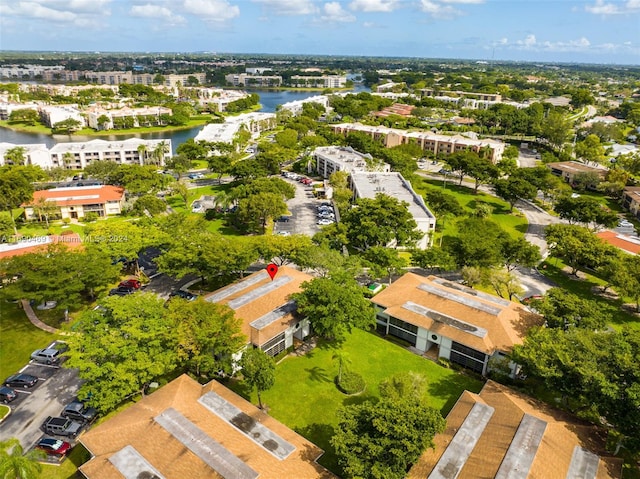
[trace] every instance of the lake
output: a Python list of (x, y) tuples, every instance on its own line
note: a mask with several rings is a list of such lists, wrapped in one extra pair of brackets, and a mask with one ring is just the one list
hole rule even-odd
[[(131, 134), (115, 134), (96, 137), (79, 135), (70, 136), (66, 135), (49, 135), (20, 132), (0, 127), (0, 141), (15, 144), (34, 144), (43, 143), (49, 147), (61, 142), (83, 142), (98, 138), (110, 141), (116, 141), (134, 137), (146, 139), (170, 139), (172, 143), (172, 154), (175, 155), (178, 145), (197, 135), (203, 126), (199, 126), (186, 130), (179, 131)], [(289, 102), (303, 99), (321, 94), (321, 92), (315, 91), (271, 90), (251, 90), (250, 93), (256, 93), (260, 96), (261, 112), (275, 112), (277, 106)], [(357, 85), (355, 92), (366, 91), (361, 85)]]

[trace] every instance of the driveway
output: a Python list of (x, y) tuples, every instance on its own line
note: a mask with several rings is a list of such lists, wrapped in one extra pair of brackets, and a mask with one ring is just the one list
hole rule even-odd
[(322, 201), (315, 199), (312, 192), (312, 188), (294, 180), (283, 178), (283, 179), (296, 187), (295, 197), (287, 201), (288, 208), (291, 214), (291, 218), (286, 222), (277, 221), (274, 226), (274, 234), (285, 232), (292, 234), (299, 234), (311, 236), (320, 231), (320, 226), (316, 225), (317, 219), (317, 207)]
[(45, 365), (31, 362), (20, 371), (38, 377), (40, 381), (32, 388), (27, 389), (17, 388), (18, 398), (8, 405), (13, 410), (0, 427), (0, 441), (12, 438), (17, 438), (25, 450), (30, 449), (39, 439), (43, 434), (40, 427), (48, 416), (59, 416), (63, 408), (74, 399), (80, 386), (81, 382), (76, 369), (67, 369), (58, 365)]

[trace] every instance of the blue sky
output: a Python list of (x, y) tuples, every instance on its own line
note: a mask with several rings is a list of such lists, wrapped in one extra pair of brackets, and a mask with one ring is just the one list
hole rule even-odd
[(262, 53), (390, 56), (602, 63), (640, 64), (640, 0), (562, 0), (548, 1), (526, 0), (161, 0), (0, 0), (0, 49), (12, 50), (115, 51)]

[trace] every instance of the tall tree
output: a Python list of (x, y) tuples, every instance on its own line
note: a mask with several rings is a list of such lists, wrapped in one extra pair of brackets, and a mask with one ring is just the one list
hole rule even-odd
[(375, 278), (379, 278), (384, 275), (387, 276), (389, 286), (392, 280), (392, 276), (402, 274), (403, 270), (408, 266), (407, 260), (399, 255), (397, 250), (380, 246), (376, 246), (371, 248), (370, 248), (365, 252), (364, 257), (371, 266), (371, 273)]
[(493, 185), (495, 193), (501, 198), (508, 202), (510, 206), (510, 210), (512, 213), (516, 202), (519, 200), (530, 200), (534, 199), (537, 193), (537, 188), (533, 185), (524, 179), (516, 177), (508, 177), (510, 178), (496, 180)]
[(32, 450), (24, 454), (24, 451), (18, 439), (12, 438), (0, 442), (0, 476), (4, 479), (38, 479), (42, 470), (42, 466), (38, 461), (44, 459), (46, 454), (42, 451)]
[(237, 216), (244, 222), (254, 231), (260, 228), (263, 234), (265, 233), (267, 224), (271, 219), (284, 215), (288, 211), (287, 206), (280, 194), (272, 193), (259, 193), (250, 196), (239, 201)]
[(34, 189), (31, 183), (15, 168), (0, 170), (0, 208), (9, 213), (14, 224), (14, 233), (18, 235), (14, 217), (13, 210), (32, 200)]
[(16, 146), (6, 150), (4, 156), (5, 164), (14, 165), (24, 165), (26, 162), (26, 158), (27, 148), (20, 146)]
[(568, 138), (571, 126), (569, 121), (563, 113), (554, 110), (550, 110), (547, 115), (545, 120), (542, 124), (542, 136), (547, 139), (550, 144), (556, 149), (560, 149)]
[(331, 442), (336, 451), (338, 461), (347, 477), (378, 479), (400, 479), (405, 477), (408, 470), (427, 447), (434, 447), (433, 437), (444, 430), (446, 423), (438, 411), (411, 397), (398, 399), (387, 397), (377, 402), (367, 401), (361, 404), (344, 406), (338, 411), (338, 426)]
[(586, 228), (577, 225), (555, 224), (547, 227), (545, 231), (547, 241), (551, 255), (561, 258), (571, 269), (571, 274), (574, 276), (581, 267), (589, 267), (594, 268), (604, 261), (606, 257), (607, 246), (596, 236)]
[(271, 388), (275, 383), (275, 360), (260, 349), (249, 346), (243, 353), (239, 364), (241, 368), (243, 380), (252, 388), (256, 389), (260, 409), (263, 408), (261, 397), (261, 393)]

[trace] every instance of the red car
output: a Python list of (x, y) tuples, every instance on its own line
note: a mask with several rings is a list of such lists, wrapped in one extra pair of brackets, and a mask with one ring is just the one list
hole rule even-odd
[(35, 448), (45, 452), (49, 455), (63, 456), (70, 450), (71, 446), (68, 442), (60, 440), (53, 438), (42, 438), (38, 443)]
[(140, 281), (136, 279), (128, 279), (119, 283), (119, 287), (131, 288), (136, 289), (140, 289), (141, 285)]

